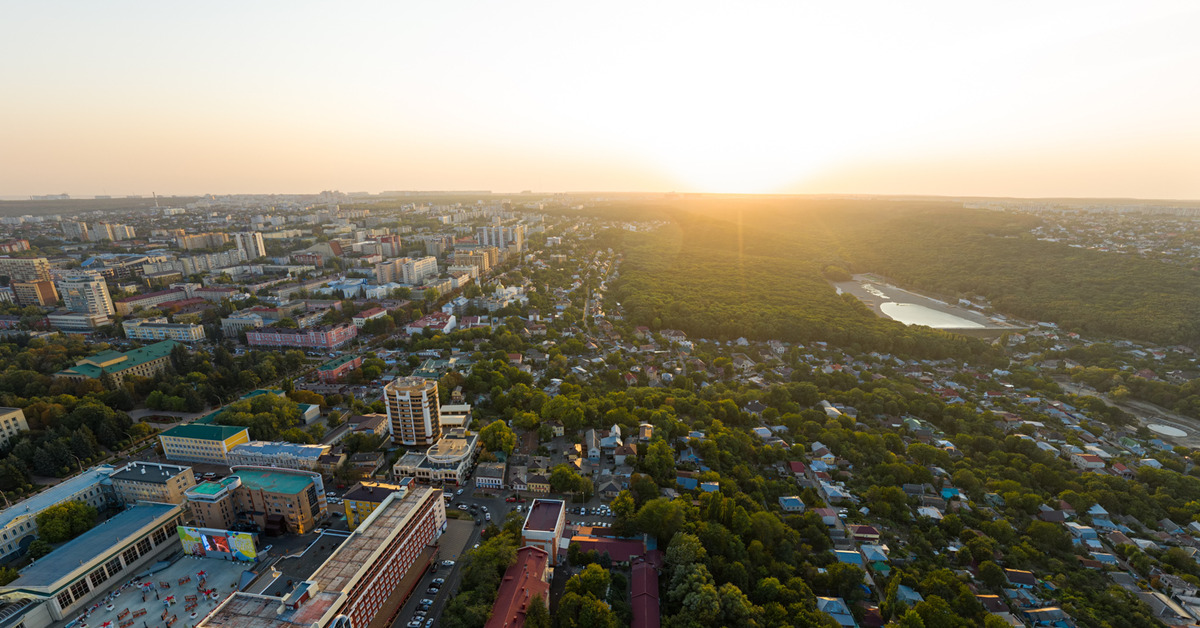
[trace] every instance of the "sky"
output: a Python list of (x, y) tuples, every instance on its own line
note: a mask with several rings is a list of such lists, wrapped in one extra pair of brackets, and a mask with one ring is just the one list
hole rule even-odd
[(377, 192), (386, 190), (605, 191), (1112, 197), (1200, 199), (1200, 5), (1195, 1), (1085, 2), (758, 1), (754, 2), (469, 2), (62, 2), (0, 2), (0, 196), (242, 193)]

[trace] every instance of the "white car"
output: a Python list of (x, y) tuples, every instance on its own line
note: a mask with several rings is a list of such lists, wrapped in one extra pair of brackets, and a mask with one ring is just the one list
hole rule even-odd
[(464, 491), (464, 489), (460, 488), (455, 492), (455, 495), (462, 495)]

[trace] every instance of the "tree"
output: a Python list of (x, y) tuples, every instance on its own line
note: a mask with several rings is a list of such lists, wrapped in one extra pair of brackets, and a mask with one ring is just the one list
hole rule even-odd
[(503, 420), (497, 419), (482, 429), (479, 433), (480, 440), (489, 451), (496, 452), (503, 452), (506, 456), (511, 454), (516, 444), (516, 435)]
[(50, 543), (57, 543), (69, 540), (76, 537), (90, 529), (95, 525), (97, 514), (96, 508), (81, 502), (70, 501), (50, 507), (44, 510), (36, 516), (39, 536)]
[(583, 595), (591, 595), (602, 600), (607, 593), (610, 581), (610, 575), (608, 571), (597, 564), (590, 564), (581, 572), (571, 577), (566, 584), (565, 592)]
[(524, 626), (531, 628), (550, 628), (551, 620), (548, 610), (546, 599), (542, 596), (538, 594), (529, 604), (526, 611)]
[(50, 543), (43, 539), (39, 538), (30, 543), (28, 550), (29, 558), (37, 559), (49, 554), (53, 549)]
[(649, 445), (641, 465), (642, 469), (653, 478), (661, 486), (670, 486), (674, 483), (675, 471), (674, 453), (671, 447), (663, 440), (656, 440)]
[(992, 561), (986, 560), (979, 565), (979, 579), (987, 586), (994, 591), (1000, 591), (1006, 582), (1006, 578), (1002, 568)]

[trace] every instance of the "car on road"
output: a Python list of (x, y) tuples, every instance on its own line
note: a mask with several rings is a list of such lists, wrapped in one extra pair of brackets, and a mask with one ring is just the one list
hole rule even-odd
[(465, 511), (469, 510), (469, 507), (465, 504), (459, 504), (458, 507), (459, 510)]
[(485, 513), (485, 520), (489, 522), (492, 520), (491, 514), (489, 513)]
[(421, 628), (424, 623), (423, 619), (419, 618), (415, 618), (407, 623), (407, 628)]
[(428, 618), (430, 619), (427, 619), (425, 624), (425, 628), (431, 628), (433, 627), (435, 622), (433, 618)]
[(436, 595), (438, 594), (439, 590), (439, 589), (435, 587), (431, 587), (426, 590), (427, 594)]
[(451, 567), (455, 566), (455, 561), (451, 560), (443, 560), (441, 564), (444, 566)]
[(440, 587), (440, 586), (444, 585), (445, 581), (445, 579), (439, 577), (432, 580), (432, 584)]
[(480, 508), (483, 512), (487, 513), (488, 512), (488, 508), (485, 506), (481, 506)]
[(514, 503), (516, 502), (516, 498), (514, 497), (510, 497), (505, 500), (508, 503)]
[(462, 495), (464, 491), (464, 489), (460, 488), (456, 490), (455, 495)]
[(419, 602), (423, 605), (432, 606), (433, 602), (433, 600), (426, 598)]

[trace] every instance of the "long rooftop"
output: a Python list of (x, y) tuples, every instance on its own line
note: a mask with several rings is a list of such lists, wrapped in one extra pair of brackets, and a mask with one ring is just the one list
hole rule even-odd
[(275, 493), (288, 494), (296, 494), (306, 490), (308, 486), (314, 483), (314, 478), (311, 474), (279, 470), (237, 469), (234, 474), (241, 479), (243, 486), (252, 489), (257, 489)]
[(66, 500), (72, 496), (92, 486), (98, 485), (109, 478), (115, 470), (111, 465), (100, 465), (89, 469), (82, 474), (67, 479), (0, 512), (0, 528), (6, 527), (18, 518), (28, 516), (32, 517), (43, 510)]
[(530, 507), (526, 521), (523, 527), (525, 530), (544, 531), (548, 532), (556, 529), (558, 520), (564, 509), (564, 501), (557, 500), (536, 499)]

